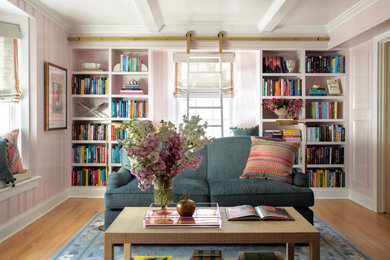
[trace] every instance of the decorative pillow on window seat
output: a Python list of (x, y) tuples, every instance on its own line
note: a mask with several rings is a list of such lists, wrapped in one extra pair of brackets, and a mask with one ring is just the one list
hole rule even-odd
[(257, 126), (246, 128), (241, 128), (233, 127), (229, 129), (233, 132), (234, 137), (235, 136), (258, 136), (259, 134), (259, 125), (255, 125)]
[(8, 164), (7, 153), (7, 146), (8, 140), (6, 139), (0, 139), (0, 180), (2, 180), (6, 182), (4, 183), (9, 183), (9, 182), (13, 183), (13, 187), (14, 185), (14, 179)]
[(269, 179), (292, 183), (292, 171), (295, 159), (295, 155), (300, 146), (300, 142), (291, 142), (275, 141), (260, 139), (255, 137), (251, 137), (252, 145), (247, 163), (243, 173), (239, 178), (250, 178)]
[(8, 159), (8, 164), (10, 169), (13, 174), (16, 173), (23, 173), (27, 171), (23, 168), (22, 161), (18, 148), (17, 141), (19, 133), (19, 129), (16, 129), (9, 132), (4, 135), (0, 136), (0, 138), (7, 139), (8, 141), (7, 155)]

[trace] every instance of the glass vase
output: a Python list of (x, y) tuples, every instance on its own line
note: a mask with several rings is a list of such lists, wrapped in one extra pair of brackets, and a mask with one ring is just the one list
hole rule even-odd
[(164, 179), (160, 180), (160, 179), (155, 180), (153, 184), (154, 186), (154, 204), (157, 205), (161, 206), (162, 209), (166, 209), (168, 205), (173, 203), (173, 194), (174, 196), (173, 189), (173, 180), (174, 179), (170, 178), (168, 179)]

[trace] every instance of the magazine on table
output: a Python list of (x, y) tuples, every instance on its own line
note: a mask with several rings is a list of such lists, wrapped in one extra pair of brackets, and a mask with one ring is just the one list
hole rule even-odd
[(281, 207), (265, 206), (260, 206), (254, 207), (250, 205), (239, 205), (241, 206), (229, 207), (225, 209), (228, 221), (241, 220), (284, 220), (291, 221), (295, 219), (287, 212), (287, 210)]

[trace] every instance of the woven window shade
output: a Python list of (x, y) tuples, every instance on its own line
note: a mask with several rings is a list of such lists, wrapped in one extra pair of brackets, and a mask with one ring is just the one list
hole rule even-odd
[(18, 48), (17, 39), (9, 37), (0, 37), (0, 103), (19, 103), (21, 96), (21, 92), (19, 86), (18, 63)]
[(219, 82), (220, 61), (222, 62), (222, 79), (221, 90), (224, 98), (234, 98), (233, 70), (234, 54), (230, 53), (223, 54), (207, 53), (196, 53), (192, 54), (180, 53), (174, 53), (175, 69), (175, 87), (174, 96), (177, 98), (185, 98), (188, 92), (191, 91), (191, 97), (197, 98), (210, 97), (219, 97), (220, 86)]

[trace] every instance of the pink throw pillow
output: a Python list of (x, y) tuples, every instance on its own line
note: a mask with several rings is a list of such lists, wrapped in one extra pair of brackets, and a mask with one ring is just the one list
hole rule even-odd
[(1, 138), (7, 139), (8, 141), (7, 152), (8, 162), (10, 169), (13, 174), (16, 173), (23, 173), (27, 171), (23, 168), (22, 161), (18, 148), (17, 141), (19, 133), (19, 129), (15, 129), (1, 136)]

